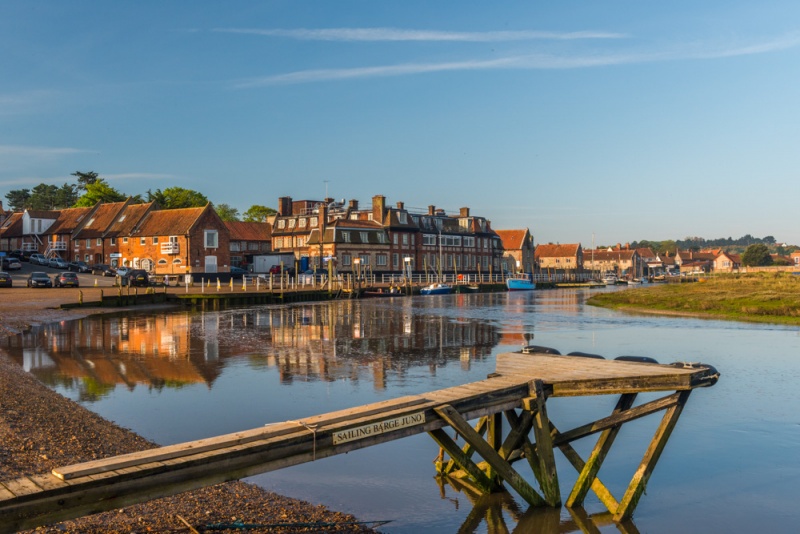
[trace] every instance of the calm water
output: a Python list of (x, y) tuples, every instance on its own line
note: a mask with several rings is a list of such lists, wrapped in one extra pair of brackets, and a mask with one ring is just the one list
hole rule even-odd
[[(680, 360), (710, 362), (723, 374), (717, 386), (694, 391), (637, 509), (634, 526), (643, 532), (795, 532), (800, 515), (796, 502), (800, 492), (800, 329), (677, 318), (626, 315), (583, 305), (589, 293), (580, 289), (522, 293), (363, 300), (280, 307), (257, 307), (219, 312), (180, 312), (96, 318), (48, 326), (7, 342), (4, 348), (19, 363), (57, 391), (113, 421), (163, 445), (191, 440), (480, 380), (494, 370), (495, 355), (519, 349), (525, 333), (535, 333), (534, 343), (567, 352), (579, 350), (613, 357), (624, 354), (650, 356), (664, 363)], [(363, 520), (392, 520), (382, 530), (390, 533), (488, 531), (486, 517), (501, 517), (510, 532), (578, 530), (567, 509), (554, 513), (529, 510), (515, 495), (475, 501), (469, 495), (436, 481), (433, 464), (439, 447), (425, 434), (252, 478), (252, 482), (277, 492), (353, 513)], [(658, 416), (625, 425), (599, 475), (619, 499), (657, 426)], [(551, 399), (547, 405), (552, 420), (562, 431), (608, 414), (617, 398), (594, 397), (587, 399)], [(564, 498), (575, 479), (575, 470), (556, 452)], [(595, 439), (590, 438), (574, 444), (585, 458)], [(590, 492), (586, 510), (592, 514), (604, 511)], [(599, 524), (600, 532), (617, 532), (616, 526)], [(525, 463), (516, 464), (523, 475), (530, 476)]]

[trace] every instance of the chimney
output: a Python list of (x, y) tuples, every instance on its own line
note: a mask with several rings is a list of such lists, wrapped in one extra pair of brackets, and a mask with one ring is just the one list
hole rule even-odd
[(470, 213), (470, 211), (469, 207), (463, 207), (461, 208), (460, 209), (460, 217), (469, 217)]
[(630, 244), (628, 243), (625, 244), (625, 249), (628, 250), (630, 250)]
[(372, 200), (373, 220), (379, 222), (383, 222), (385, 218), (386, 212), (386, 200), (385, 196), (381, 195), (375, 195)]
[(353, 211), (357, 211), (359, 209), (359, 205), (358, 200), (354, 199), (351, 199), (349, 202), (349, 209)]
[[(399, 200), (396, 204), (397, 209), (402, 210), (404, 209), (404, 202), (400, 201)], [(2, 205), (0, 202), (0, 207), (1, 209)]]
[(324, 229), (327, 222), (327, 204), (321, 204), (318, 208), (318, 226), (322, 232), (323, 228)]
[(429, 205), (428, 208), (428, 215), (434, 215), (435, 213), (435, 206), (433, 205)]
[(621, 251), (622, 250), (621, 245), (621, 243), (617, 243), (616, 245), (616, 249), (617, 251)]
[(292, 197), (280, 197), (278, 200), (278, 214), (281, 216), (292, 216)]

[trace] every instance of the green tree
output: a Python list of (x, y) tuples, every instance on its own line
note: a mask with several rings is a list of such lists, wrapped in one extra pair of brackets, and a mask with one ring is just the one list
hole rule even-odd
[(210, 202), (205, 195), (196, 191), (179, 187), (170, 187), (163, 190), (158, 189), (154, 192), (148, 191), (147, 193), (148, 201), (155, 201), (164, 209), (172, 209), (196, 207), (201, 207), (206, 205)]
[(223, 203), (214, 206), (214, 209), (220, 218), (224, 221), (239, 221), (240, 219), (238, 209), (234, 208), (227, 204)]
[(24, 211), (30, 204), (31, 193), (30, 189), (21, 189), (17, 190), (10, 190), (5, 196), (8, 203), (8, 208), (14, 211)]
[(742, 264), (746, 266), (764, 266), (771, 265), (773, 261), (768, 248), (766, 245), (759, 243), (757, 244), (753, 244), (748, 246), (742, 256)]
[(243, 217), (244, 221), (249, 222), (265, 222), (266, 218), (277, 213), (275, 209), (261, 205), (252, 205), (249, 209), (244, 212)]
[(112, 187), (103, 179), (99, 178), (94, 182), (85, 185), (85, 193), (75, 202), (75, 207), (88, 207), (93, 206), (98, 202), (120, 202), (125, 200), (127, 196)]
[(84, 173), (84, 172), (77, 171), (71, 174), (77, 178), (77, 184), (75, 187), (77, 191), (81, 192), (85, 192), (88, 185), (94, 184), (99, 178), (98, 173), (91, 171)]

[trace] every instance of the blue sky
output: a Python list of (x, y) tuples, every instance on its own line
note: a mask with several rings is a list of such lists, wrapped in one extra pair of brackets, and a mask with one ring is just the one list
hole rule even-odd
[(778, 240), (800, 245), (797, 211), (800, 198), (800, 3), (787, 1), (621, 1), (505, 2), (337, 1), (137, 2), (0, 0), (0, 194), (42, 183), (73, 183), (72, 171), (96, 171), (122, 192), (132, 194), (173, 186), (199, 190), (215, 203), (227, 203), (243, 211), (254, 203), (275, 207), (277, 197), (359, 199), (364, 206), (377, 194), (421, 210), (432, 204), (453, 212), (464, 206), (490, 219), (495, 229), (529, 227), (538, 242), (610, 243), (698, 236), (707, 238), (773, 235)]

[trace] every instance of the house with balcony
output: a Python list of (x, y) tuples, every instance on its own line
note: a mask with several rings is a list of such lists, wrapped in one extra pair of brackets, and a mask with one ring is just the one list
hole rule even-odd
[(90, 265), (99, 264), (112, 264), (112, 258), (106, 253), (106, 234), (118, 218), (123, 217), (123, 214), (130, 203), (130, 198), (126, 201), (122, 202), (98, 204), (92, 212), (84, 218), (83, 223), (74, 230), (72, 238), (71, 258), (76, 261), (83, 261)]
[(215, 212), (210, 203), (203, 207), (163, 210), (150, 210), (135, 225), (127, 236), (122, 235), (119, 243), (119, 265), (144, 269), (156, 274), (180, 275), (194, 273), (207, 273), (230, 272), (230, 249), (228, 228)]
[(93, 211), (97, 209), (98, 205), (92, 207), (85, 207), (64, 209), (53, 212), (57, 214), (55, 221), (47, 227), (47, 229), (37, 234), (37, 237), (43, 242), (40, 246), (40, 250), (47, 258), (58, 257), (68, 260), (72, 258), (73, 240), (73, 234)]

